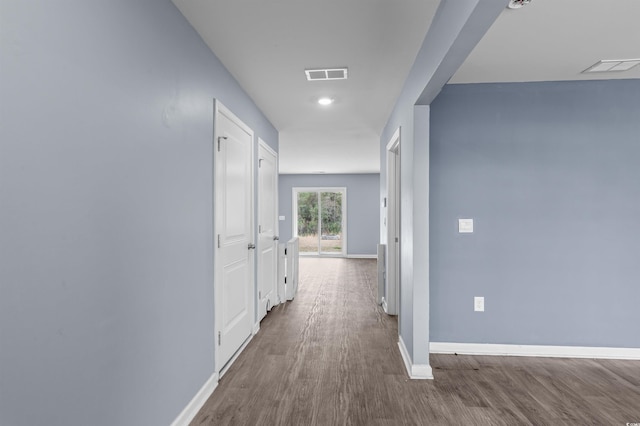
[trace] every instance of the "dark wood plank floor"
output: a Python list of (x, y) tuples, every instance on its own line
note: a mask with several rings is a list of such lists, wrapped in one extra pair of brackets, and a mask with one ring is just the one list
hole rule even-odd
[(629, 422), (640, 422), (640, 361), (596, 360), (478, 356), (431, 355), (435, 380), (408, 380), (397, 345), (397, 320), (383, 313), (375, 303), (376, 265), (374, 260), (303, 258), (300, 267), (300, 287), (296, 300), (277, 307), (263, 320), (260, 331), (221, 380), (216, 390), (193, 421), (192, 425), (517, 425), (624, 425)]

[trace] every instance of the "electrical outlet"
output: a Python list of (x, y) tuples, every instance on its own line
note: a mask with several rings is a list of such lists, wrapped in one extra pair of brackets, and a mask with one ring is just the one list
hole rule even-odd
[(485, 308), (485, 304), (484, 297), (474, 297), (474, 311), (479, 312), (484, 312)]

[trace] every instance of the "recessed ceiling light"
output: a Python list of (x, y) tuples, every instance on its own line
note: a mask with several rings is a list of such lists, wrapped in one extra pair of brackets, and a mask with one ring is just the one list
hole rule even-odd
[(306, 77), (308, 81), (331, 80), (340, 80), (348, 78), (348, 69), (345, 67), (341, 68), (337, 68), (315, 69), (306, 69), (305, 71)]
[(611, 72), (619, 72), (626, 71), (640, 64), (640, 59), (626, 59), (624, 60), (603, 60), (599, 61), (595, 64), (581, 72), (583, 73)]
[(320, 105), (327, 106), (333, 103), (334, 101), (334, 99), (326, 97), (323, 97), (317, 100)]
[(507, 7), (510, 9), (518, 9), (530, 3), (532, 1), (530, 0), (510, 0), (510, 1)]

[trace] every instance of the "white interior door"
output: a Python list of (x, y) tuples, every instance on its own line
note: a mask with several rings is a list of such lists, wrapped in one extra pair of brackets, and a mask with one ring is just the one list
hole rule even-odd
[(280, 302), (280, 296), (277, 291), (277, 271), (278, 253), (277, 249), (278, 239), (277, 198), (278, 187), (277, 180), (277, 154), (263, 141), (259, 138), (258, 169), (258, 261), (258, 320), (261, 320), (272, 307)]
[(214, 245), (214, 281), (216, 348), (216, 371), (222, 370), (236, 352), (251, 335), (254, 315), (254, 287), (253, 204), (253, 131), (216, 100), (215, 107), (214, 160), (214, 190), (215, 194), (214, 217), (214, 225), (215, 238)]

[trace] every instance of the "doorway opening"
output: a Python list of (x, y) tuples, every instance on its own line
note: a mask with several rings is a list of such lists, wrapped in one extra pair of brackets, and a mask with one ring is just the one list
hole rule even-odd
[(334, 256), (346, 256), (346, 187), (338, 188), (293, 188), (293, 235), (299, 238), (299, 255)]
[(387, 195), (388, 199), (387, 206), (387, 238), (386, 277), (385, 290), (382, 304), (386, 313), (390, 315), (398, 315), (399, 311), (398, 307), (400, 298), (400, 258), (401, 242), (400, 238), (401, 234), (400, 187), (400, 178), (401, 174), (400, 165), (400, 128), (398, 128), (394, 134), (386, 147), (387, 155)]

